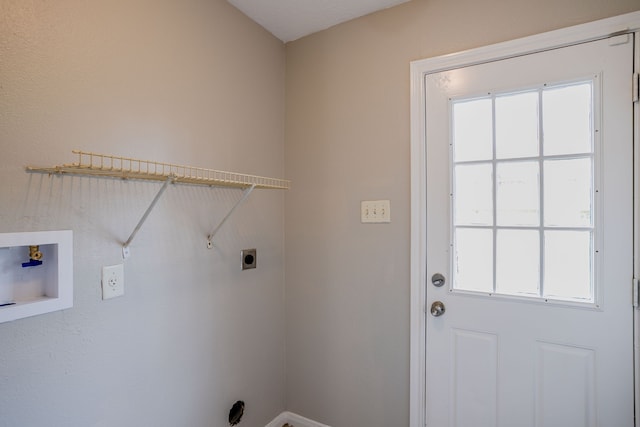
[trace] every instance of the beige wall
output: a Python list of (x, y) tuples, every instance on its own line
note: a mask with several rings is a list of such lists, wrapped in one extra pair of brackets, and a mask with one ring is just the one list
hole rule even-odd
[[(287, 409), (335, 427), (374, 427), (407, 426), (409, 410), (409, 235), (410, 231), (409, 110), (409, 63), (413, 60), (450, 53), (638, 10), (638, 0), (484, 0), (416, 0), (312, 35), (287, 45), (287, 75), (285, 168), (295, 185), (285, 198), (287, 331)], [(360, 200), (391, 199), (391, 224), (364, 225), (359, 222)]]
[[(74, 230), (74, 308), (0, 325), (0, 426), (225, 426), (228, 409), (237, 398), (247, 402), (244, 426), (262, 427), (285, 408), (336, 427), (406, 426), (408, 422), (409, 262), (409, 62), (640, 9), (637, 0), (481, 1), (417, 0), (290, 43), (286, 47), (223, 0), (114, 0), (109, 2), (0, 0), (0, 232), (60, 229)], [(122, 299), (100, 300), (100, 267), (120, 262), (120, 247), (160, 187), (156, 184), (73, 177), (57, 178), (26, 174), (22, 166), (67, 163), (74, 148), (271, 176), (292, 178), (293, 188), (289, 193), (257, 191), (220, 232), (213, 251), (204, 250), (204, 237), (239, 197), (237, 190), (171, 186), (138, 234), (125, 267), (126, 294)], [(361, 225), (358, 206), (362, 199), (391, 199), (392, 224)], [(258, 270), (238, 272), (239, 250), (258, 247)], [(286, 273), (286, 307), (283, 297)]]
[[(238, 398), (246, 402), (245, 426), (263, 426), (285, 409), (283, 229), (284, 192), (256, 190), (218, 234), (214, 251), (205, 249), (206, 237), (241, 194), (239, 190), (184, 186), (170, 186), (134, 240), (125, 268), (125, 296), (102, 302), (100, 294), (100, 267), (121, 262), (120, 248), (161, 186), (155, 183), (26, 174), (24, 165), (50, 165), (71, 162), (72, 148), (276, 177), (283, 177), (285, 48), (283, 44), (223, 0), (0, 0), (0, 232), (70, 229), (74, 232), (74, 308), (0, 325), (0, 426), (115, 427), (140, 426), (227, 426), (228, 411)], [(239, 272), (240, 249), (258, 248), (258, 269)]]

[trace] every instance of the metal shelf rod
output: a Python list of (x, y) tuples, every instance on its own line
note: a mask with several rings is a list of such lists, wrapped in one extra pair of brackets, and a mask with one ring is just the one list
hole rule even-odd
[(172, 177), (168, 177), (164, 184), (158, 192), (132, 232), (127, 240), (123, 245), (122, 250), (123, 257), (124, 259), (128, 258), (130, 254), (130, 250), (129, 246), (133, 240), (135, 236), (142, 226), (160, 198), (167, 188), (170, 183), (175, 179)]
[(212, 241), (214, 237), (218, 231), (234, 212), (248, 197), (253, 190), (256, 186), (256, 184), (252, 184), (250, 187), (245, 189), (241, 197), (227, 214), (220, 222), (216, 228), (208, 235), (207, 247), (210, 249), (214, 246)]

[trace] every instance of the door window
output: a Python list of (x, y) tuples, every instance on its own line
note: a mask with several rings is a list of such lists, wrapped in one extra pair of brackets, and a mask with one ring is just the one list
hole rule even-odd
[(452, 129), (451, 135), (452, 187), (452, 245), (453, 291), (536, 298), (544, 301), (557, 300), (594, 303), (596, 183), (594, 95), (596, 77), (590, 80), (543, 86), (532, 89), (493, 94), (481, 97), (452, 99), (450, 105)]

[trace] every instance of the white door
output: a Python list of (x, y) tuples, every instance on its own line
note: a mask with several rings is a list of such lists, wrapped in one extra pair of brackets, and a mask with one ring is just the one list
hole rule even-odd
[(633, 427), (634, 416), (632, 298), (632, 110), (631, 87), (633, 40), (630, 35), (426, 75), (427, 238), (426, 371), (427, 426), (433, 427)]

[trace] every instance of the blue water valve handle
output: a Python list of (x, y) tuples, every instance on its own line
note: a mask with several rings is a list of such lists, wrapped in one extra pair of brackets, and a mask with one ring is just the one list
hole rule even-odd
[(22, 263), (22, 267), (24, 268), (31, 267), (35, 266), (42, 265), (43, 261), (31, 259), (29, 262)]

